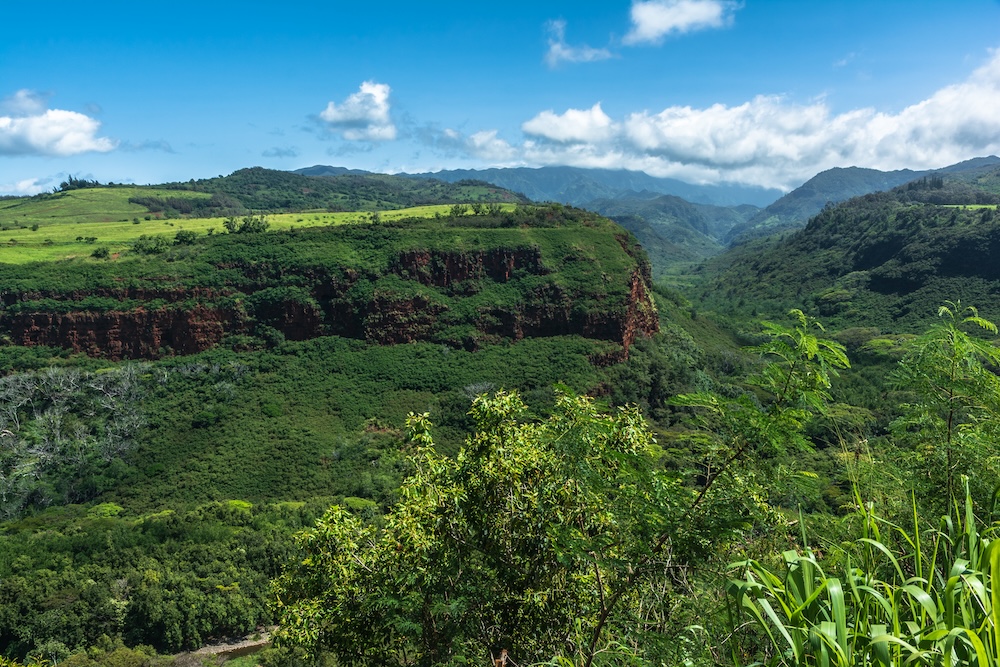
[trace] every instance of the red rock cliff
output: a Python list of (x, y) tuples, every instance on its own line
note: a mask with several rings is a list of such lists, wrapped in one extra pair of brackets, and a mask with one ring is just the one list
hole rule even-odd
[[(20, 303), (20, 308), (0, 315), (0, 328), (15, 345), (52, 345), (111, 359), (157, 358), (166, 354), (194, 354), (219, 344), (226, 335), (261, 333), (253, 327), (267, 326), (291, 340), (304, 340), (328, 334), (360, 338), (383, 345), (433, 339), (446, 304), (424, 296), (406, 296), (379, 289), (356, 295), (350, 290), (364, 276), (349, 270), (335, 277), (317, 273), (299, 276), (298, 284), (307, 284), (311, 298), (272, 302), (249, 314), (240, 299), (260, 288), (169, 290), (134, 288), (86, 293), (4, 294), (0, 302), (7, 307)], [(469, 323), (487, 339), (502, 338), (517, 340), (527, 337), (575, 334), (620, 343), (623, 357), (637, 337), (658, 332), (658, 319), (650, 296), (648, 267), (642, 260), (629, 278), (629, 293), (625, 303), (610, 303), (584, 312), (557, 283), (549, 283), (526, 294), (524, 300), (514, 307), (481, 309), (477, 320)], [(548, 273), (536, 248), (497, 249), (488, 251), (440, 252), (417, 250), (401, 252), (389, 268), (394, 275), (448, 292), (467, 281), (488, 280), (507, 283), (518, 272), (540, 276)], [(44, 299), (77, 303), (90, 295), (134, 302), (158, 300), (160, 307), (126, 307), (119, 311), (31, 312), (27, 302)]]

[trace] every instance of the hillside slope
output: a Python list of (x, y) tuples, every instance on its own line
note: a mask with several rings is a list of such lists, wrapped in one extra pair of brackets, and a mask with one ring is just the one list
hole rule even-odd
[(472, 350), (484, 343), (528, 337), (574, 334), (616, 342), (626, 350), (637, 334), (655, 331), (656, 319), (648, 289), (650, 277), (646, 257), (622, 229), (596, 215), (558, 206), (524, 208), (492, 214), (296, 230), (279, 233), (220, 234), (165, 248), (141, 246), (114, 260), (83, 259), (21, 266), (0, 264), (0, 329), (8, 341), (20, 345), (50, 345), (114, 359), (149, 358), (203, 351), (233, 338), (247, 337), (246, 346), (278, 339), (305, 340), (330, 334), (382, 343), (432, 341)]
[(332, 211), (373, 211), (432, 204), (483, 202), (524, 202), (523, 197), (483, 182), (450, 183), (430, 178), (408, 178), (384, 174), (357, 173), (351, 170), (336, 170), (333, 174), (311, 175), (255, 167), (239, 170), (228, 176), (159, 186), (165, 188), (207, 193), (235, 200), (248, 209), (273, 212), (282, 211), (324, 209)]
[[(835, 325), (921, 327), (925, 317), (944, 301), (958, 299), (992, 312), (1000, 311), (1000, 270), (995, 258), (1000, 257), (1000, 195), (969, 184), (968, 179), (936, 176), (917, 180), (888, 192), (868, 194), (824, 209), (802, 230), (781, 241), (751, 243), (719, 257), (713, 265), (718, 272), (708, 283), (704, 296), (710, 300), (725, 297), (737, 299), (740, 304), (774, 314), (805, 303), (814, 312)], [(1000, 173), (996, 168), (987, 180), (997, 179)]]
[(670, 195), (656, 196), (649, 192), (642, 195), (596, 200), (587, 203), (585, 207), (608, 217), (632, 232), (648, 253), (656, 276), (669, 272), (677, 265), (701, 260), (719, 253), (724, 249), (724, 240), (733, 227), (742, 223), (759, 210), (755, 206), (723, 207), (691, 203), (679, 197)]
[(974, 178), (985, 172), (993, 171), (1000, 161), (995, 155), (966, 161), (937, 170), (915, 171), (907, 169), (887, 172), (874, 169), (854, 167), (829, 169), (816, 175), (805, 183), (764, 208), (744, 223), (732, 227), (726, 239), (727, 243), (737, 242), (790, 229), (802, 228), (807, 220), (821, 211), (825, 206), (873, 192), (885, 191), (933, 173), (948, 174), (955, 178)]

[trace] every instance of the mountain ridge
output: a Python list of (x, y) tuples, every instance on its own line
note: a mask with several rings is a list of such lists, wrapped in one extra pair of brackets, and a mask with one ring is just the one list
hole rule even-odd
[(915, 171), (908, 169), (887, 171), (858, 167), (836, 167), (819, 173), (794, 190), (764, 208), (745, 223), (732, 229), (726, 239), (729, 244), (754, 237), (763, 236), (789, 229), (799, 228), (829, 204), (834, 204), (873, 192), (890, 190), (901, 185), (932, 174), (946, 174), (977, 173), (984, 170), (988, 171), (1000, 165), (1000, 158), (993, 156), (975, 158), (937, 169)]
[[(947, 172), (939, 170), (887, 191), (870, 193), (825, 207), (794, 234), (752, 240), (711, 260), (705, 268), (711, 275), (703, 285), (702, 295), (706, 300), (730, 299), (774, 315), (802, 305), (834, 326), (876, 326), (920, 330), (925, 317), (945, 301), (958, 299), (989, 311), (999, 308), (1000, 274), (993, 259), (1000, 251), (1000, 167), (987, 162), (974, 162)], [(988, 186), (977, 185), (974, 181), (986, 179)]]
[[(484, 181), (521, 194), (535, 201), (554, 201), (574, 205), (580, 205), (596, 199), (611, 198), (632, 192), (650, 191), (662, 195), (676, 195), (694, 203), (723, 206), (750, 203), (760, 206), (770, 203), (781, 194), (779, 190), (737, 185), (696, 185), (676, 179), (654, 177), (640, 171), (551, 166), (534, 168), (525, 167), (443, 170), (437, 172), (403, 173), (397, 175), (412, 178), (430, 178), (452, 183), (467, 180)], [(319, 176), (341, 174), (344, 168), (316, 165), (296, 170), (295, 173)]]

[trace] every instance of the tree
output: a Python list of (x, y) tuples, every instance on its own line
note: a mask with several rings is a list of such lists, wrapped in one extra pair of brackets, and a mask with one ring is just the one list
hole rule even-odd
[(240, 218), (233, 216), (229, 216), (224, 220), (223, 225), (227, 232), (236, 234), (253, 233), (261, 233), (267, 231), (271, 225), (264, 214), (256, 214), (252, 212)]
[(170, 244), (168, 240), (161, 236), (143, 234), (133, 243), (132, 250), (135, 252), (148, 255), (153, 254), (162, 254), (168, 249)]
[(895, 387), (910, 393), (913, 400), (902, 405), (903, 413), (891, 426), (899, 444), (909, 445), (916, 452), (915, 481), (924, 487), (918, 495), (931, 503), (934, 513), (946, 512), (957, 497), (956, 476), (967, 473), (973, 480), (972, 495), (978, 503), (990, 499), (1000, 469), (992, 453), (1000, 431), (1000, 380), (994, 371), (1000, 364), (1000, 350), (990, 340), (975, 337), (962, 329), (970, 327), (994, 335), (999, 331), (994, 323), (981, 317), (975, 307), (962, 307), (960, 302), (948, 302), (939, 308), (940, 322), (912, 342), (892, 378)]
[(197, 239), (197, 232), (190, 230), (179, 230), (175, 235), (174, 242), (173, 240), (174, 245), (190, 245), (195, 243)]
[(415, 470), (400, 490), (402, 499), (378, 527), (365, 524), (340, 507), (333, 507), (314, 528), (297, 538), (304, 555), (277, 583), (280, 618), (279, 642), (333, 651), (342, 665), (395, 664), (440, 665), (482, 660), (505, 649), (521, 665), (563, 653), (595, 653), (590, 636), (600, 623), (608, 632), (597, 634), (603, 640), (620, 628), (602, 618), (603, 604), (613, 585), (683, 513), (686, 490), (653, 469), (652, 438), (637, 409), (625, 409), (609, 416), (598, 411), (592, 399), (560, 394), (555, 415), (543, 422), (524, 422), (525, 407), (515, 392), (478, 396), (471, 409), (478, 431), (454, 460), (434, 453), (427, 415), (410, 415), (412, 438), (419, 446), (411, 460)]
[(681, 395), (674, 400), (674, 404), (699, 409), (703, 427), (696, 437), (706, 442), (700, 473), (704, 481), (695, 504), (701, 503), (717, 483), (731, 473), (738, 464), (750, 457), (765, 465), (790, 450), (811, 448), (804, 434), (804, 427), (811, 418), (824, 411), (831, 398), (828, 391), (838, 371), (850, 366), (843, 344), (817, 337), (815, 331), (824, 331), (820, 323), (796, 308), (789, 313), (796, 323), (791, 327), (764, 321), (765, 342), (749, 349), (768, 361), (759, 372), (750, 376), (747, 381), (759, 394), (745, 393), (732, 397), (710, 392)]

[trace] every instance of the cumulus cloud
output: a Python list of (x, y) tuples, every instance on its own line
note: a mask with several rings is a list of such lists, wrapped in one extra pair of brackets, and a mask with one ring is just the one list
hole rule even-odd
[(524, 140), (510, 143), (491, 130), (465, 137), (455, 132), (451, 144), (482, 160), (507, 164), (560, 165), (630, 169), (702, 183), (730, 182), (789, 190), (821, 171), (834, 167), (859, 166), (884, 170), (937, 168), (977, 156), (1000, 153), (1000, 66), (1000, 51), (995, 51), (987, 62), (963, 82), (942, 88), (928, 98), (894, 113), (864, 108), (835, 113), (824, 99), (798, 104), (779, 96), (758, 96), (739, 105), (716, 104), (706, 107), (672, 106), (657, 112), (637, 111), (613, 120), (597, 103), (589, 109), (569, 109), (562, 113), (545, 111), (523, 123)]
[(496, 163), (516, 163), (518, 159), (518, 150), (506, 141), (498, 137), (498, 132), (494, 130), (476, 132), (468, 138), (467, 143), (473, 153), (478, 156)]
[(527, 134), (559, 143), (602, 142), (607, 141), (618, 131), (614, 122), (602, 109), (599, 102), (587, 110), (570, 109), (560, 115), (548, 109), (522, 124), (522, 130)]
[(33, 195), (38, 194), (48, 189), (46, 184), (52, 182), (52, 178), (39, 179), (41, 178), (31, 178), (18, 181), (12, 184), (4, 184), (0, 183), (0, 194), (7, 195)]
[(57, 109), (46, 109), (46, 96), (28, 90), (20, 90), (0, 103), (3, 115), (0, 115), (0, 155), (12, 156), (31, 155), (66, 156), (88, 152), (106, 152), (115, 149), (116, 143), (109, 138), (97, 136), (100, 128), (100, 122), (82, 113)]
[(396, 139), (397, 129), (391, 118), (389, 98), (391, 89), (389, 85), (372, 81), (365, 81), (360, 86), (359, 91), (350, 95), (340, 104), (331, 101), (318, 117), (331, 128), (340, 132), (344, 139), (352, 141), (366, 141), (370, 142), (389, 141)]
[(573, 63), (590, 62), (604, 60), (614, 57), (607, 48), (594, 48), (586, 45), (578, 46), (571, 46), (567, 44), (565, 38), (566, 24), (565, 20), (554, 20), (548, 22), (547, 27), (549, 34), (548, 44), (549, 48), (545, 57), (546, 64), (553, 68), (564, 62)]
[(667, 36), (711, 28), (723, 28), (732, 22), (734, 12), (741, 6), (736, 2), (725, 0), (639, 0), (632, 3), (631, 16), (632, 27), (623, 40), (625, 44), (657, 43)]
[(501, 138), (497, 130), (489, 130), (479, 131), (468, 135), (458, 130), (451, 128), (440, 129), (432, 126), (425, 126), (416, 133), (417, 138), (425, 145), (433, 149), (434, 153), (452, 158), (459, 157), (473, 157), (496, 167), (521, 166), (523, 162), (523, 146), (516, 146)]

